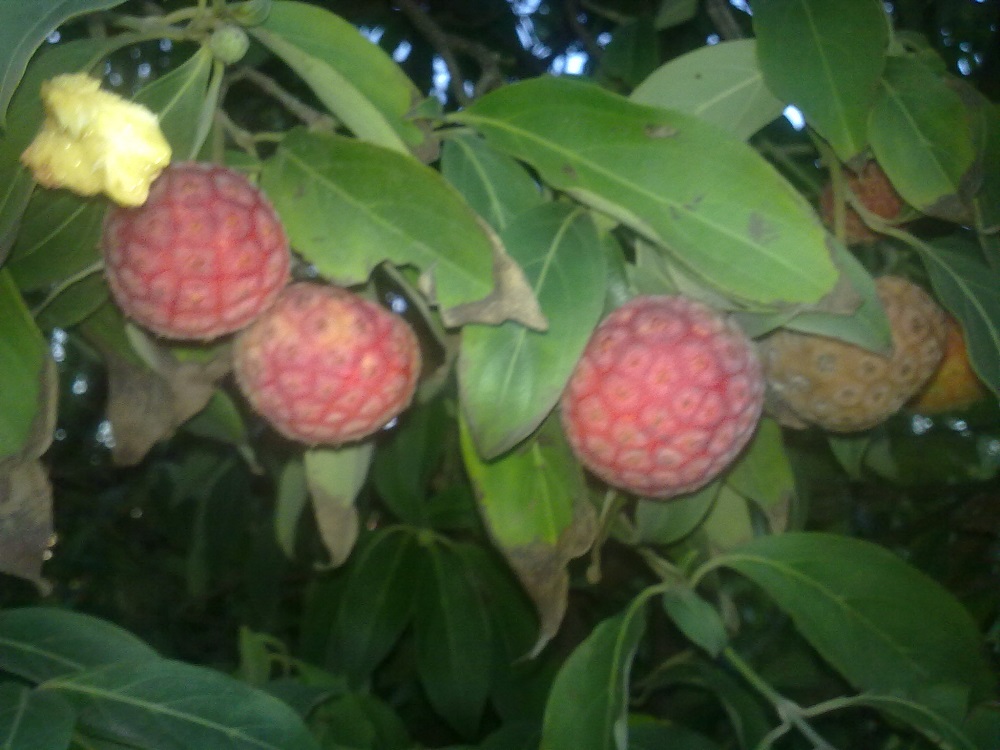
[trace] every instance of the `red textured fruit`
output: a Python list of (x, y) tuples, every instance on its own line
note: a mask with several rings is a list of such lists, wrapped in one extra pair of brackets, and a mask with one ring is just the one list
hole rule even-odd
[[(858, 174), (844, 169), (847, 187), (867, 210), (886, 220), (893, 220), (899, 216), (905, 203), (889, 180), (886, 174), (876, 161), (868, 161)], [(859, 214), (849, 205), (845, 205), (845, 240), (850, 244), (874, 242), (879, 236), (866, 225)], [(824, 222), (831, 230), (834, 225), (834, 198), (832, 182), (828, 182), (820, 196), (820, 210)]]
[(105, 274), (114, 299), (126, 315), (144, 327), (164, 337), (188, 340), (208, 340), (244, 328), (272, 303), (289, 278), (291, 260), (287, 238), (277, 214), (263, 193), (240, 173), (218, 165), (189, 162), (170, 165), (153, 184), (147, 202), (136, 208), (112, 207), (104, 221), (102, 244), (105, 263)]
[(562, 422), (571, 447), (582, 464), (607, 483), (646, 497), (667, 498), (697, 490), (725, 470), (751, 438), (763, 409), (764, 385), (761, 368), (753, 346), (738, 327), (702, 303), (679, 296), (643, 296), (632, 299), (605, 318), (591, 337), (562, 397)]
[(273, 305), (252, 324), (236, 336), (234, 347), (234, 369), (237, 383), (253, 407), (282, 434), (302, 443), (336, 445), (364, 438), (380, 429), (408, 406), (414, 393), (421, 365), (421, 356), (417, 338), (403, 318), (340, 287), (303, 282), (286, 287)]

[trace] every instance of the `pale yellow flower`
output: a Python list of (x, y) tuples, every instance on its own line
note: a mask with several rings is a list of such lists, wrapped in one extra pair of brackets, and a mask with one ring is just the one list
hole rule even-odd
[(59, 75), (41, 85), (41, 96), (46, 114), (42, 129), (22, 155), (21, 161), (31, 169), (36, 180), (45, 187), (54, 188), (64, 187), (85, 196), (105, 193), (118, 204), (133, 206), (145, 203), (151, 183), (171, 160), (171, 150), (161, 130), (156, 115), (141, 105), (126, 100), (115, 94), (101, 90), (99, 80), (82, 73)]

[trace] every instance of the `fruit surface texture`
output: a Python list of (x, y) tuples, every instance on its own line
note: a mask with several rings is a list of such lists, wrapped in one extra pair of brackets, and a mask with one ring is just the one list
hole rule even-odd
[(153, 184), (147, 201), (137, 208), (110, 208), (104, 223), (102, 242), (106, 277), (114, 298), (125, 314), (142, 326), (162, 336), (182, 340), (208, 340), (239, 330), (247, 325), (272, 303), (289, 279), (291, 257), (288, 242), (279, 218), (264, 194), (237, 171), (217, 165), (189, 162), (170, 165)]
[(562, 421), (568, 440), (581, 463), (609, 484), (642, 496), (666, 499), (699, 489), (723, 471), (736, 457), (752, 436), (762, 411), (764, 384), (760, 364), (753, 346), (738, 327), (705, 304), (679, 296), (638, 296), (609, 314), (595, 330), (565, 390), (561, 404)]
[(418, 340), (406, 321), (389, 311), (340, 287), (299, 281), (287, 287), (269, 310), (236, 337), (234, 348), (234, 370), (239, 387), (256, 410), (285, 436), (303, 443), (336, 445), (361, 439), (382, 428), (410, 404), (422, 364)]
[[(882, 169), (876, 161), (868, 161), (859, 172), (855, 173), (845, 169), (843, 173), (846, 179), (847, 187), (867, 210), (886, 220), (893, 220), (899, 216), (904, 206), (904, 201), (895, 189)], [(863, 220), (856, 210), (846, 204), (844, 220), (845, 240), (851, 244), (862, 244), (874, 242), (879, 236)], [(826, 184), (820, 196), (820, 210), (824, 223), (832, 230), (834, 226), (834, 194), (832, 181)]]
[(850, 432), (870, 428), (897, 412), (929, 379), (941, 361), (945, 339), (945, 313), (923, 289), (902, 277), (886, 276), (876, 279), (876, 287), (891, 328), (892, 352), (885, 356), (832, 338), (783, 330), (771, 335), (763, 344), (766, 378), (774, 396), (802, 420), (835, 432)]
[(989, 396), (989, 391), (973, 369), (969, 358), (964, 336), (959, 323), (953, 316), (947, 315), (945, 351), (941, 363), (929, 381), (916, 397), (907, 407), (914, 411), (927, 414), (934, 414), (965, 408)]

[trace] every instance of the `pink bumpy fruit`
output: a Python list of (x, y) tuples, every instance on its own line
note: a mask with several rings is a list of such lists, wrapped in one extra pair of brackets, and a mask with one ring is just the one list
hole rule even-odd
[(421, 356), (417, 338), (404, 319), (340, 287), (303, 282), (287, 286), (271, 308), (235, 338), (234, 367), (237, 383), (255, 410), (284, 435), (302, 443), (338, 445), (364, 438), (379, 430), (408, 406), (414, 393), (421, 365)]
[(154, 181), (147, 202), (136, 208), (111, 207), (105, 219), (102, 240), (106, 277), (113, 296), (124, 313), (142, 326), (162, 336), (181, 340), (208, 340), (242, 329), (267, 308), (289, 280), (291, 258), (287, 238), (277, 214), (263, 193), (238, 172), (218, 165), (188, 162), (171, 165)]
[(678, 296), (645, 296), (635, 298), (613, 312), (600, 324), (585, 349), (562, 397), (562, 422), (569, 441), (580, 462), (606, 482), (639, 495), (664, 499), (691, 492), (707, 484), (730, 464), (752, 436), (761, 414), (765, 389), (761, 367), (752, 344), (736, 325), (700, 302)]

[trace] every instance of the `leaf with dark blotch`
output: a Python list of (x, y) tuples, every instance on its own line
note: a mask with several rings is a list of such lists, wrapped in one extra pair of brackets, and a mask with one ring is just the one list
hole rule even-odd
[(45, 467), (37, 460), (31, 459), (12, 465), (8, 461), (0, 471), (0, 572), (29, 580), (46, 593), (51, 586), (42, 578), (42, 567), (45, 555), (52, 541), (53, 531), (52, 504), (52, 490)]
[(58, 696), (37, 691), (26, 686), (9, 682), (0, 684), (0, 732), (5, 750), (64, 750), (69, 747), (75, 725), (76, 715), (71, 706)]
[(960, 94), (942, 78), (916, 60), (892, 57), (888, 60), (878, 96), (870, 116), (869, 135), (874, 155), (901, 196), (922, 212), (950, 221), (967, 222), (971, 220), (971, 200), (981, 181), (974, 124)]
[(880, 4), (871, 0), (842, 0), (835, 4), (824, 0), (758, 0), (754, 3), (753, 25), (757, 43), (758, 61), (768, 87), (779, 99), (800, 109), (811, 126), (830, 143), (840, 159), (846, 162), (862, 152), (867, 144), (868, 115), (884, 65), (890, 30), (888, 17)]
[(337, 448), (318, 448), (305, 451), (304, 459), (306, 480), (318, 529), (332, 566), (339, 566), (347, 559), (353, 548), (359, 532), (359, 521), (355, 500), (367, 477), (375, 444), (370, 440)]
[(480, 511), (494, 543), (506, 558), (538, 610), (541, 630), (532, 653), (537, 654), (556, 633), (565, 613), (569, 582), (566, 566), (568, 561), (585, 553), (592, 545), (596, 531), (595, 511), (588, 499), (582, 471), (565, 440), (557, 420), (550, 419), (542, 425), (538, 433), (510, 452), (492, 461), (484, 461), (478, 454), (468, 425), (460, 421), (463, 460), (476, 491)]
[(478, 130), (490, 144), (533, 166), (545, 182), (638, 232), (689, 272), (728, 296), (760, 303), (815, 302), (832, 287), (837, 275), (826, 245), (826, 235), (811, 206), (759, 153), (723, 129), (688, 114), (638, 104), (589, 83), (568, 78), (542, 77), (504, 86), (450, 117)]
[(605, 253), (589, 215), (568, 204), (548, 203), (519, 215), (502, 234), (502, 240), (526, 275), (548, 321), (548, 331), (540, 333), (510, 322), (497, 326), (470, 325), (464, 328), (458, 362), (458, 382), (462, 408), (481, 456), (489, 460), (505, 452), (534, 432), (555, 406), (603, 310), (606, 272)]
[(354, 139), (295, 130), (286, 137), (274, 157), (265, 163), (261, 184), (277, 208), (294, 248), (324, 276), (345, 287), (365, 282), (376, 266), (386, 261), (401, 266), (413, 266), (421, 272), (421, 287), (431, 301), (439, 305), (446, 326), (455, 326), (470, 322), (498, 323), (509, 318), (543, 330), (546, 323), (523, 273), (504, 249), (493, 231), (471, 210), (456, 190), (436, 171), (407, 156)]
[(601, 622), (574, 651), (565, 662), (557, 675), (545, 708), (541, 750), (625, 750), (628, 746), (628, 715), (629, 683), (632, 661), (645, 630), (645, 597), (639, 597), (624, 612)]
[(645, 79), (629, 96), (635, 102), (685, 112), (724, 128), (741, 139), (746, 139), (780, 116), (785, 106), (766, 87), (756, 59), (756, 39), (741, 39), (698, 48), (665, 63)]
[(1000, 396), (1000, 370), (997, 366), (1000, 356), (1000, 272), (983, 264), (978, 258), (977, 249), (969, 243), (939, 241), (921, 254), (937, 298), (961, 323), (971, 364), (979, 377), (994, 393)]

